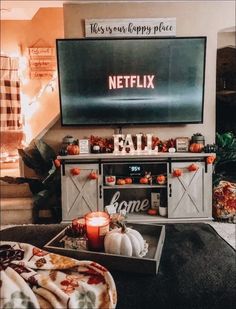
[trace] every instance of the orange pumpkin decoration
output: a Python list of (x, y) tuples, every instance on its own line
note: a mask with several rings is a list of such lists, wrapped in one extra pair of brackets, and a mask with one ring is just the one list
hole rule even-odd
[(194, 164), (192, 164), (188, 166), (188, 170), (191, 172), (196, 171), (200, 168), (199, 167), (198, 165), (193, 163)]
[(117, 185), (125, 185), (126, 183), (124, 179), (118, 179), (117, 181)]
[(126, 178), (125, 179), (125, 183), (128, 184), (132, 184), (133, 180), (132, 182), (132, 178), (128, 177)]
[(181, 169), (175, 169), (172, 174), (174, 178), (175, 177), (180, 177), (182, 174), (183, 173)]
[(207, 159), (207, 164), (213, 164), (216, 158), (215, 156), (208, 156)]
[(55, 159), (54, 162), (55, 167), (58, 168), (61, 166), (61, 163), (59, 159)]
[(166, 180), (166, 177), (163, 175), (158, 175), (156, 179), (156, 182), (159, 184), (165, 184)]
[(203, 152), (202, 151), (204, 147), (204, 146), (203, 144), (193, 143), (190, 145), (190, 152), (197, 153)]
[(146, 177), (141, 177), (139, 181), (141, 185), (142, 184), (148, 184), (148, 178)]
[(80, 168), (74, 168), (70, 169), (70, 171), (71, 175), (76, 176), (80, 174)]
[(70, 155), (78, 155), (80, 153), (80, 149), (78, 145), (74, 144), (71, 144), (67, 146), (67, 153)]
[(110, 176), (106, 178), (106, 182), (109, 183), (115, 182), (115, 178), (116, 177)]
[(88, 177), (90, 180), (94, 180), (98, 179), (98, 174), (95, 172), (91, 172)]

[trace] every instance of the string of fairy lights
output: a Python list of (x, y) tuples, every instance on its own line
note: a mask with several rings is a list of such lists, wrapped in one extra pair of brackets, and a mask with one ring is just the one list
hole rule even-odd
[[(44, 95), (50, 93), (54, 92), (56, 88), (57, 74), (56, 70), (54, 71), (51, 79), (40, 79), (38, 80), (30, 79), (28, 61), (27, 57), (21, 56), (19, 60), (19, 77), (21, 85), (21, 91), (20, 95), (21, 99), (22, 117), (21, 121), (23, 126), (23, 131), (25, 132), (26, 140), (27, 145), (31, 140), (33, 138), (32, 133), (31, 123), (34, 115), (40, 108)], [(30, 92), (28, 87), (32, 85), (32, 86), (36, 91), (35, 95), (32, 98), (28, 93), (32, 92), (32, 87)], [(37, 90), (37, 88), (40, 84), (40, 86)]]

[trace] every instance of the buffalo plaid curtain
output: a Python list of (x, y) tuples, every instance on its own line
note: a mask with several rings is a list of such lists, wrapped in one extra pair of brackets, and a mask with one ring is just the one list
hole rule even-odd
[(18, 58), (12, 58), (5, 56), (0, 56), (0, 107), (1, 111), (0, 126), (0, 130), (3, 131), (16, 130), (18, 131), (22, 129), (21, 116), (20, 91), (20, 84), (18, 74), (19, 63)]

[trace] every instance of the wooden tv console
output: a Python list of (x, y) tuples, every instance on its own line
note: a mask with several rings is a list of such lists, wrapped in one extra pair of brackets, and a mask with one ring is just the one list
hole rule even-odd
[[(125, 208), (129, 211), (127, 214), (127, 220), (136, 222), (140, 221), (147, 222), (188, 222), (208, 220), (212, 220), (212, 165), (207, 163), (207, 157), (215, 154), (207, 153), (158, 153), (154, 155), (144, 154), (138, 155), (124, 154), (87, 154), (60, 156), (61, 161), (62, 211), (62, 222), (71, 222), (72, 219), (83, 216), (90, 211), (104, 211), (105, 207), (111, 204), (115, 206), (118, 211)], [(150, 208), (152, 193), (157, 193), (160, 200), (160, 206), (167, 206), (167, 216), (163, 217), (159, 215), (152, 216), (147, 214), (147, 209)], [(105, 177), (110, 175), (116, 176), (116, 180), (122, 178), (132, 178), (133, 182), (131, 184), (119, 185), (112, 185), (108, 186), (105, 181)], [(151, 173), (153, 177), (152, 183), (144, 184), (138, 183), (145, 172)], [(166, 175), (166, 184), (159, 184), (156, 181), (156, 176), (161, 174)], [(70, 173), (72, 168), (79, 168), (81, 174), (74, 176)], [(180, 169), (182, 173), (181, 177), (173, 177), (173, 170)], [(191, 172), (187, 169), (193, 163), (199, 168), (195, 171)], [(98, 179), (90, 179), (90, 173), (94, 172), (98, 175)]]

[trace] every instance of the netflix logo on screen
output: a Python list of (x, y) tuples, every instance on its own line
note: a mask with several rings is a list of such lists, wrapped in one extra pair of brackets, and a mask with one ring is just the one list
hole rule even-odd
[(140, 88), (153, 89), (155, 88), (154, 83), (155, 79), (155, 75), (114, 75), (108, 77), (108, 82), (109, 90), (115, 89), (130, 88)]

